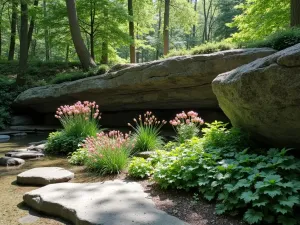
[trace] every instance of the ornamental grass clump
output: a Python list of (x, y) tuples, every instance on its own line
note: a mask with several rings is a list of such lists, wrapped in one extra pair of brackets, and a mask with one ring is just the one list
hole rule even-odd
[(132, 138), (134, 142), (134, 147), (133, 152), (151, 151), (161, 147), (163, 144), (163, 140), (161, 136), (160, 137), (160, 132), (162, 128), (166, 123), (165, 119), (161, 121), (156, 118), (156, 117), (152, 112), (148, 111), (142, 116), (141, 114), (138, 119), (133, 118), (135, 119), (132, 120), (136, 123), (133, 125), (129, 123), (128, 122), (128, 126), (132, 127), (134, 131)]
[(83, 103), (79, 101), (73, 105), (69, 106), (69, 105), (62, 106), (57, 109), (55, 117), (62, 123), (63, 129), (60, 131), (49, 134), (46, 150), (48, 154), (67, 154), (73, 152), (78, 149), (78, 144), (82, 142), (86, 137), (91, 136), (95, 136), (99, 130), (99, 121), (101, 117), (99, 110), (99, 106), (94, 102), (84, 101)]
[(103, 175), (106, 174), (112, 174), (119, 173), (127, 166), (130, 155), (131, 154), (132, 144), (129, 138), (129, 134), (124, 134), (119, 131), (111, 131), (107, 133), (102, 132), (97, 134), (96, 137), (90, 137), (86, 138), (81, 146), (84, 150), (85, 148), (88, 152), (87, 157), (85, 161), (87, 168)]
[(173, 127), (176, 133), (177, 134), (176, 139), (179, 143), (183, 143), (187, 140), (199, 135), (200, 131), (200, 126), (205, 123), (204, 122), (202, 118), (198, 117), (198, 113), (194, 112), (195, 111), (190, 111), (186, 114), (183, 110), (182, 113), (176, 114), (176, 116), (172, 121), (171, 119), (170, 123)]

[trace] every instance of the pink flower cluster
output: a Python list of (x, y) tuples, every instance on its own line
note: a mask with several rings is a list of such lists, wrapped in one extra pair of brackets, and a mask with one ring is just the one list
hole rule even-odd
[(170, 124), (173, 126), (178, 126), (184, 124), (189, 124), (194, 123), (192, 124), (200, 125), (204, 124), (204, 122), (202, 118), (198, 117), (198, 113), (194, 112), (195, 111), (190, 111), (187, 113), (186, 114), (183, 110), (182, 113), (176, 114), (176, 117), (172, 120), (170, 120)]
[(122, 147), (129, 147), (130, 143), (130, 142), (129, 138), (130, 134), (125, 133), (125, 134), (119, 131), (114, 130), (107, 133), (102, 132), (98, 133), (96, 137), (87, 137), (81, 145), (82, 147), (86, 149), (92, 154), (98, 154), (100, 158), (101, 157), (102, 157), (101, 151), (107, 150), (111, 150), (112, 151), (118, 149)]
[(94, 119), (101, 119), (100, 113), (99, 110), (99, 106), (94, 102), (84, 101), (83, 104), (80, 100), (73, 105), (70, 106), (68, 105), (61, 106), (57, 109), (55, 117), (59, 119), (62, 119), (66, 117), (72, 117), (76, 115), (80, 115), (85, 117), (86, 120), (88, 120), (90, 115), (92, 115)]
[[(167, 123), (165, 120), (159, 121), (151, 111), (147, 111), (143, 116), (141, 115), (140, 114), (138, 119), (135, 119), (134, 117), (133, 121), (138, 125), (143, 126), (141, 125), (150, 126), (154, 126), (158, 125), (162, 126)], [(133, 127), (133, 125), (129, 123), (128, 122), (128, 126)]]

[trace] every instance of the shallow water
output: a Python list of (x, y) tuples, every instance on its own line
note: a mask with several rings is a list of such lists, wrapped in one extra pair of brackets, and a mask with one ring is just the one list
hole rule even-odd
[(47, 139), (48, 135), (47, 133), (42, 133), (44, 134), (29, 134), (25, 136), (15, 137), (11, 137), (11, 139), (7, 141), (3, 142), (0, 142), (0, 157), (1, 157), (7, 152), (13, 150), (15, 150), (28, 147), (29, 143), (34, 142), (35, 142)]

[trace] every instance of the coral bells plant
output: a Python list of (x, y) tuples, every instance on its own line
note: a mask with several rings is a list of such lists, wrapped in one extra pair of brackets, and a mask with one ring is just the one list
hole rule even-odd
[(161, 147), (163, 143), (162, 137), (160, 135), (161, 128), (166, 124), (166, 121), (162, 120), (163, 121), (158, 120), (154, 114), (150, 111), (148, 111), (143, 115), (139, 115), (138, 119), (134, 118), (134, 120), (133, 118), (134, 124), (128, 123), (128, 127), (129, 125), (134, 131), (133, 135), (132, 135), (134, 143), (134, 152), (149, 151), (154, 150), (157, 148)]
[(129, 138), (129, 134), (125, 134), (119, 131), (111, 131), (107, 133), (101, 132), (96, 135), (96, 137), (87, 137), (80, 146), (88, 152), (87, 157), (85, 161), (85, 165), (91, 170), (95, 171), (101, 174), (112, 174), (121, 172), (127, 165), (130, 154), (131, 154), (132, 144)]
[(177, 134), (176, 138), (178, 142), (183, 143), (187, 140), (199, 135), (200, 130), (200, 126), (204, 123), (203, 119), (198, 116), (198, 113), (194, 112), (195, 111), (190, 111), (186, 114), (183, 110), (182, 113), (176, 114), (176, 117), (172, 120), (170, 122)]
[(84, 101), (83, 103), (79, 101), (73, 105), (69, 106), (69, 105), (62, 106), (57, 109), (55, 117), (60, 120), (63, 127), (62, 131), (52, 133), (49, 137), (47, 146), (46, 151), (50, 154), (67, 154), (73, 152), (78, 149), (78, 144), (82, 142), (86, 137), (91, 136), (95, 136), (99, 130), (99, 121), (101, 117), (99, 110), (99, 106), (94, 102)]

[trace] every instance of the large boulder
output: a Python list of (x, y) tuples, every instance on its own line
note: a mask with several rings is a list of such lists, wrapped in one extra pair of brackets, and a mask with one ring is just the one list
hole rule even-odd
[(24, 164), (25, 162), (24, 160), (19, 158), (5, 157), (1, 157), (0, 160), (0, 166), (19, 166)]
[(270, 145), (275, 146), (300, 147), (300, 138), (299, 134), (300, 130), (300, 44), (294, 46), (264, 58), (258, 60), (226, 73), (220, 74), (212, 83), (214, 93), (216, 94), (220, 106), (231, 121), (234, 126), (243, 128), (248, 131), (255, 137), (265, 142)]
[(212, 80), (219, 74), (230, 70), (259, 58), (269, 55), (276, 51), (266, 48), (261, 49), (243, 49), (231, 50), (210, 54), (191, 56), (182, 56), (151, 62), (131, 65), (120, 70), (107, 73), (106, 74), (65, 83), (54, 85), (32, 88), (20, 94), (15, 101), (14, 106), (21, 111), (26, 109), (41, 113), (53, 113), (60, 105), (73, 103), (78, 100), (85, 100), (96, 101), (100, 106), (102, 111), (142, 110), (149, 109), (181, 109), (185, 108), (218, 109), (218, 105), (217, 100), (212, 91), (211, 84)]

